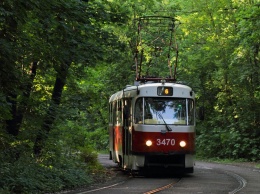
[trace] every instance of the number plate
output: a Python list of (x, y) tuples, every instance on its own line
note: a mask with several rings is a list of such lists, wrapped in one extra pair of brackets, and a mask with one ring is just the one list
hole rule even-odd
[(165, 138), (167, 139), (157, 139), (156, 142), (157, 142), (156, 145), (159, 146), (169, 146), (167, 145), (174, 146), (175, 144), (175, 139)]

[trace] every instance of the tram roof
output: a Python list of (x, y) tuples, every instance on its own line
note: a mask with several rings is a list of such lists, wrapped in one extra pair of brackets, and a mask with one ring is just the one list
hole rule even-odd
[[(143, 91), (151, 91), (151, 93), (157, 93), (157, 88), (161, 86), (168, 87), (172, 87), (174, 91), (174, 93), (179, 92), (177, 93), (183, 92), (187, 93), (186, 98), (187, 96), (191, 97), (191, 96), (187, 94), (190, 93), (192, 91), (191, 87), (188, 86), (183, 84), (175, 83), (144, 83), (146, 84), (141, 84), (137, 86), (131, 85), (127, 86), (122, 90), (119, 91), (115, 93), (110, 97), (109, 102), (119, 99), (123, 98), (123, 96), (126, 98), (134, 97), (138, 95), (138, 94), (141, 96), (145, 96)], [(157, 95), (151, 94), (151, 96), (155, 96)], [(194, 91), (192, 96), (194, 97)], [(149, 95), (150, 94), (146, 95), (149, 96)], [(180, 95), (179, 97), (181, 97)], [(137, 92), (138, 91), (140, 92)]]

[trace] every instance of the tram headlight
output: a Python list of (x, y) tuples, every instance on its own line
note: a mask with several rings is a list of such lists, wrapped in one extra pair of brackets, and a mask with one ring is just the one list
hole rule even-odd
[(185, 141), (181, 141), (179, 144), (182, 148), (186, 146), (186, 142)]
[(152, 141), (151, 140), (147, 140), (146, 143), (146, 144), (149, 148), (152, 144)]

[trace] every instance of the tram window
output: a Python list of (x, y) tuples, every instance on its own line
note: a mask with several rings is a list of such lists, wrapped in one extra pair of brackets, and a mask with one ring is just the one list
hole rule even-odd
[(187, 120), (186, 103), (186, 99), (168, 98), (161, 98), (157, 97), (159, 98), (145, 98), (144, 101), (144, 124), (166, 124), (164, 123), (170, 124), (183, 125), (187, 125)]
[(194, 106), (194, 101), (192, 99), (188, 99), (188, 125), (194, 125), (194, 114), (195, 116), (194, 111), (195, 111)]
[(112, 110), (112, 114), (113, 116), (112, 115), (113, 123), (114, 124), (116, 124), (116, 115), (117, 103), (114, 101), (112, 105), (113, 106)]
[(130, 114), (130, 110), (126, 100), (125, 103), (125, 104), (123, 108), (123, 114), (124, 118), (128, 118)]
[(143, 123), (143, 98), (138, 98), (140, 99), (137, 99), (135, 106), (135, 114), (134, 116), (135, 120), (134, 118), (135, 123), (141, 123), (139, 124)]
[(112, 103), (110, 103), (109, 106), (109, 120), (111, 124), (112, 122), (113, 115), (112, 112)]
[(117, 101), (117, 107), (116, 111), (117, 109), (116, 114), (117, 120), (117, 124), (121, 124), (122, 122), (122, 110), (121, 101), (119, 101), (121, 100)]
[(131, 109), (130, 111), (131, 107), (131, 100), (129, 99), (125, 99), (124, 101), (123, 112), (124, 126), (128, 126), (130, 125), (131, 113)]

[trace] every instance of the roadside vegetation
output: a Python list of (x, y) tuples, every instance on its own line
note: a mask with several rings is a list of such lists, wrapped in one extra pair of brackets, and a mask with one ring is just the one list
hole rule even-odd
[(177, 80), (185, 82), (195, 90), (198, 110), (205, 113), (204, 120), (197, 120), (197, 156), (204, 159), (213, 158), (253, 162), (260, 162), (260, 66), (259, 62), (260, 34), (260, 5), (258, 1), (220, 0), (205, 1), (179, 0), (174, 1), (128, 0), (29, 0), (25, 1), (11, 0), (2, 0), (0, 4), (0, 175), (0, 193), (48, 193), (88, 186), (94, 182), (101, 182), (107, 173), (97, 162), (97, 152), (108, 148), (108, 99), (111, 94), (134, 82), (135, 74), (133, 70), (133, 46), (137, 29), (133, 28), (133, 18), (146, 15), (164, 15), (176, 18), (176, 34), (179, 52), (177, 71)]
[(235, 165), (243, 167), (252, 168), (260, 168), (260, 162), (258, 161), (255, 162), (247, 160), (248, 159), (240, 159), (224, 158), (225, 159), (216, 157), (209, 158), (197, 156), (196, 159), (198, 161), (208, 162), (224, 164)]

